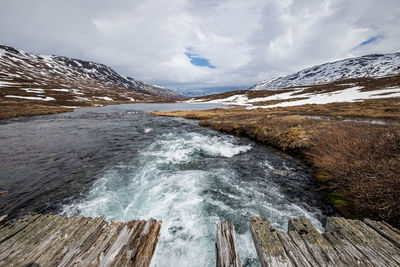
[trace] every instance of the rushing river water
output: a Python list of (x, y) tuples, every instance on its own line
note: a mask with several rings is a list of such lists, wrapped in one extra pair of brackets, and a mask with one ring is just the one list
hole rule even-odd
[(48, 116), (0, 121), (0, 190), (8, 191), (7, 195), (0, 197), (0, 214), (20, 215), (30, 211), (60, 213), (65, 215), (106, 216), (108, 220), (147, 219), (151, 217), (163, 221), (160, 240), (152, 262), (152, 266), (215, 266), (215, 239), (216, 223), (226, 220), (234, 224), (243, 266), (257, 266), (256, 254), (249, 231), (249, 216), (266, 216), (277, 229), (286, 230), (289, 217), (306, 217), (321, 230), (321, 223), (329, 210), (322, 202), (320, 196), (313, 192), (314, 187), (308, 169), (290, 156), (281, 155), (270, 149), (243, 138), (237, 138), (197, 126), (197, 122), (175, 118), (155, 117), (144, 112), (152, 109), (163, 110), (209, 108), (214, 106), (172, 104), (167, 105), (124, 105), (99, 108), (81, 109), (74, 112)]

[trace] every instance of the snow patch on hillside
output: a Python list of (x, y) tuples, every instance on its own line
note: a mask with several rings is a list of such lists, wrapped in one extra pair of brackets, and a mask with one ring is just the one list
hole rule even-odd
[(23, 96), (9, 95), (5, 95), (6, 98), (15, 98), (31, 100), (49, 101), (53, 101), (56, 100), (52, 97), (43, 97), (45, 98), (39, 97), (35, 97)]
[(233, 95), (235, 96), (228, 97), (228, 98), (212, 100), (205, 103), (217, 103), (227, 105), (247, 105), (248, 99), (246, 95)]
[(107, 101), (115, 101), (111, 98), (106, 96), (107, 97), (98, 97), (98, 99), (101, 99)]
[(45, 90), (44, 89), (34, 88), (21, 88), (19, 89), (30, 93), (39, 93), (37, 94), (45, 93)]
[[(266, 106), (257, 106), (249, 107), (249, 109), (262, 108), (287, 107), (290, 106), (296, 106), (310, 104), (325, 104), (339, 102), (354, 102), (369, 99), (373, 99), (393, 97), (400, 97), (400, 88), (379, 90), (362, 92), (359, 90), (364, 87), (358, 86), (342, 90), (328, 93), (312, 94), (308, 94), (292, 96), (279, 99), (289, 99), (299, 97), (307, 97), (309, 98), (295, 101), (288, 101)], [(271, 96), (271, 98), (263, 101), (273, 100)]]
[[(275, 94), (270, 96), (248, 99), (248, 96), (244, 94), (235, 95), (225, 98), (206, 101), (199, 99), (191, 99), (185, 102), (190, 103), (219, 103), (225, 105), (232, 105), (243, 106), (249, 109), (262, 108), (287, 107), (288, 106), (297, 106), (309, 104), (325, 104), (337, 102), (351, 102), (360, 101), (368, 99), (388, 98), (395, 97), (400, 97), (400, 87), (389, 87), (384, 89), (369, 91), (359, 91), (365, 87), (361, 86), (353, 86), (345, 89), (332, 92), (320, 93), (307, 93), (301, 94), (301, 92), (307, 88), (296, 89), (292, 91)], [(282, 101), (280, 103), (262, 106), (254, 105), (252, 103), (268, 101), (277, 101), (275, 100)], [(298, 98), (305, 98), (307, 99), (292, 100)]]
[(17, 83), (10, 82), (0, 81), (0, 87), (4, 87), (17, 85), (15, 84)]

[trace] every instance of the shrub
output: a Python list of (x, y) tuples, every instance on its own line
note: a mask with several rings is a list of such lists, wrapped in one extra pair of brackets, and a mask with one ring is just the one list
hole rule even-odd
[(335, 123), (313, 135), (311, 140), (313, 144), (309, 149), (307, 154), (315, 166), (329, 173), (329, 186), (331, 190), (347, 197), (341, 197), (340, 204), (347, 203), (354, 214), (385, 220), (399, 228), (400, 216), (400, 128), (395, 126), (375, 126), (367, 124), (353, 123), (354, 124)]

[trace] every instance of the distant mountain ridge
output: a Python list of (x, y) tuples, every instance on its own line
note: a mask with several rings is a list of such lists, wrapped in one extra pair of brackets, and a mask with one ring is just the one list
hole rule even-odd
[(191, 97), (196, 97), (208, 95), (212, 94), (216, 94), (237, 90), (241, 90), (245, 88), (242, 86), (236, 87), (238, 86), (225, 86), (223, 87), (219, 87), (203, 88), (183, 89), (175, 89), (175, 91), (184, 96)]
[(271, 80), (262, 81), (249, 88), (251, 90), (261, 90), (278, 89), (290, 87), (312, 85), (331, 82), (337, 80), (353, 78), (373, 77), (374, 78), (400, 74), (400, 52), (389, 54), (375, 54), (341, 60), (311, 67), (289, 75)]
[(124, 89), (138, 93), (151, 96), (159, 96), (172, 99), (179, 99), (183, 97), (167, 88), (153, 85), (127, 77), (122, 76), (106, 65), (62, 56), (50, 56), (38, 55), (22, 51), (6, 45), (0, 45), (0, 80), (5, 81), (9, 80), (26, 83), (33, 83), (37, 86), (49, 86), (63, 88), (80, 88), (84, 87), (88, 88), (93, 87), (97, 89)]

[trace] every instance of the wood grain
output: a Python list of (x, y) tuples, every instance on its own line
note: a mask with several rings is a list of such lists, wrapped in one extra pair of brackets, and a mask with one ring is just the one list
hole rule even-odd
[(242, 265), (240, 259), (234, 232), (234, 226), (227, 222), (222, 222), (217, 224), (216, 243), (216, 252), (217, 256), (216, 267), (241, 267)]
[(0, 266), (28, 266), (32, 265), (41, 266), (149, 266), (159, 238), (161, 222), (151, 219), (144, 221), (135, 220), (127, 222), (106, 221), (104, 216), (99, 218), (73, 217), (66, 218), (58, 215), (51, 215), (29, 214), (14, 222), (2, 222), (0, 229)]

